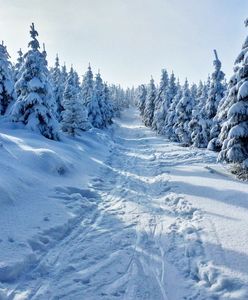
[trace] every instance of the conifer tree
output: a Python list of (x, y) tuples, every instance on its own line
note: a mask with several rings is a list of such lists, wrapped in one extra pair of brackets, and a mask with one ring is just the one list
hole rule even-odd
[(169, 79), (169, 85), (168, 96), (170, 104), (171, 106), (172, 101), (176, 95), (178, 90), (178, 87), (180, 87), (180, 84), (178, 83), (176, 83), (176, 79), (174, 73), (172, 72)]
[(197, 85), (194, 83), (193, 83), (190, 88), (191, 97), (194, 99), (194, 103), (195, 102), (197, 95)]
[(11, 102), (15, 99), (14, 86), (13, 74), (12, 69), (13, 71), (12, 66), (9, 60), (10, 57), (7, 51), (7, 49), (3, 42), (0, 45), (0, 115), (4, 115), (6, 113), (7, 109)]
[(148, 86), (147, 98), (146, 102), (146, 106), (144, 112), (144, 122), (146, 126), (150, 127), (152, 124), (154, 116), (155, 103), (156, 95), (156, 87), (153, 79), (152, 77)]
[(107, 118), (108, 104), (104, 95), (104, 86), (99, 70), (95, 78), (94, 92), (93, 95), (96, 99), (97, 103), (98, 101), (102, 123), (98, 128), (102, 128), (107, 126)]
[(222, 98), (224, 97), (225, 89), (223, 82), (225, 74), (221, 71), (221, 63), (218, 57), (216, 49), (215, 51), (214, 49), (215, 59), (213, 63), (215, 70), (212, 75), (210, 84), (210, 88), (208, 93), (208, 97), (205, 106), (205, 120), (206, 118), (205, 134), (207, 137), (207, 144), (211, 139), (216, 138), (217, 133), (213, 130), (214, 126), (216, 130), (216, 127), (215, 118), (219, 104)]
[(166, 116), (170, 103), (169, 104), (168, 94), (168, 90), (169, 80), (167, 71), (163, 68), (162, 72), (159, 89), (158, 90), (157, 95), (154, 102), (154, 115), (153, 119), (152, 126), (153, 129), (159, 131), (157, 132), (161, 132), (161, 131), (165, 124), (164, 124)]
[[(211, 129), (211, 135), (212, 139), (209, 141), (208, 145), (208, 149), (212, 151), (219, 152), (221, 149), (224, 140), (226, 139), (227, 135), (227, 131), (222, 130), (224, 131), (221, 132), (221, 128), (222, 128), (227, 119), (227, 116), (229, 109), (236, 100), (237, 93), (236, 86), (238, 79), (238, 74), (234, 73), (229, 82), (228, 88), (225, 93), (225, 95), (220, 102), (217, 111), (216, 115), (214, 118), (214, 124), (212, 128)], [(235, 68), (235, 73), (238, 69), (239, 68)]]
[(162, 134), (165, 134), (165, 128), (167, 127), (168, 117), (173, 100), (177, 93), (177, 86), (175, 82), (175, 80), (176, 80), (173, 72), (172, 72), (168, 81), (164, 94), (164, 101), (157, 115), (158, 116), (157, 121), (157, 131)]
[(83, 100), (88, 110), (89, 115), (90, 113), (90, 103), (92, 102), (94, 86), (93, 74), (91, 68), (90, 63), (87, 71), (83, 77), (82, 88), (82, 94)]
[(147, 91), (147, 89), (145, 85), (143, 84), (139, 86), (137, 90), (137, 105), (140, 111), (141, 116), (143, 117), (146, 103)]
[(205, 119), (205, 105), (207, 98), (207, 91), (206, 84), (204, 84), (200, 81), (197, 91), (196, 95), (195, 102), (192, 112), (192, 117), (190, 122), (189, 123), (189, 128), (191, 139), (193, 146), (200, 148), (204, 148), (206, 147), (208, 142), (208, 138), (206, 134), (206, 129), (207, 123)]
[(192, 110), (194, 105), (192, 96), (191, 95), (188, 82), (186, 78), (186, 80), (183, 89), (182, 96), (178, 103), (176, 107), (177, 119), (176, 123), (174, 126), (176, 130), (174, 131), (177, 135), (180, 142), (184, 145), (188, 145), (191, 143), (191, 139), (189, 130), (188, 125), (191, 119), (192, 115)]
[[(53, 84), (53, 88), (54, 96), (56, 104), (56, 108), (57, 108), (56, 112), (56, 116), (59, 121), (61, 121), (61, 114), (63, 110), (64, 109), (62, 104), (63, 100), (63, 95), (65, 87), (65, 83), (67, 75), (65, 77), (62, 73), (60, 68), (59, 59), (58, 55), (56, 55), (55, 64), (51, 71), (51, 75)], [(66, 70), (63, 71), (66, 72)]]
[(214, 49), (215, 59), (213, 63), (215, 70), (212, 75), (209, 93), (208, 98), (206, 104), (205, 111), (209, 120), (212, 120), (216, 114), (218, 106), (220, 102), (224, 95), (225, 89), (223, 82), (224, 80), (225, 74), (222, 72), (221, 67), (221, 62), (218, 57), (216, 49), (215, 51)]
[[(219, 155), (219, 159), (228, 162), (238, 163), (242, 163), (248, 169), (248, 36), (247, 36), (242, 48), (241, 52), (235, 62), (238, 67), (236, 70), (236, 76), (237, 82), (235, 87), (236, 93), (234, 92), (233, 88), (229, 91), (228, 100), (232, 102), (227, 114), (227, 121), (223, 125), (221, 132), (221, 135), (224, 141), (222, 147), (221, 151)], [(245, 25), (248, 26), (248, 18), (245, 22)]]
[(88, 121), (88, 115), (87, 110), (82, 100), (81, 89), (80, 90), (79, 79), (78, 74), (74, 71), (72, 67), (71, 68), (65, 86), (63, 97), (63, 105), (64, 109), (62, 113), (61, 127), (63, 131), (73, 136), (79, 133), (79, 129), (84, 131), (90, 129), (90, 124)]
[[(83, 91), (85, 104), (87, 105), (89, 120), (93, 127), (100, 128), (104, 127), (104, 122), (102, 116), (100, 105), (100, 101), (102, 100), (103, 87), (102, 80), (100, 76), (96, 76), (96, 81), (94, 82), (92, 77), (91, 76), (91, 70), (89, 65), (89, 68), (85, 78), (84, 79), (85, 85), (84, 83)], [(93, 90), (94, 91), (92, 91), (91, 86), (92, 83), (94, 83)], [(93, 92), (92, 95), (90, 93)]]
[(105, 115), (106, 125), (111, 125), (113, 123), (112, 119), (114, 115), (113, 106), (112, 99), (111, 101), (110, 95), (109, 88), (107, 84), (108, 83), (104, 83), (103, 96), (103, 100), (106, 104), (106, 108)]
[(19, 49), (18, 53), (17, 51), (18, 55), (17, 62), (14, 67), (14, 77), (15, 83), (19, 78), (19, 74), (23, 61), (23, 54), (21, 49)]
[(162, 133), (166, 135), (170, 140), (177, 142), (178, 140), (178, 138), (175, 132), (176, 128), (175, 126), (177, 119), (177, 117), (176, 108), (182, 96), (182, 89), (179, 81), (178, 79), (177, 86), (177, 90), (176, 94), (172, 100), (166, 119), (164, 131)]
[(40, 46), (37, 37), (38, 33), (35, 29), (34, 24), (32, 23), (30, 32), (32, 40), (29, 43), (30, 50), (24, 55), (24, 61), (20, 70), (20, 76), (15, 85), (18, 97), (17, 100), (13, 106), (11, 112), (12, 120), (16, 122), (22, 122), (28, 128), (34, 131), (38, 131), (44, 136), (50, 139), (59, 139), (58, 130), (58, 124), (51, 110), (53, 98), (53, 91), (47, 76), (48, 72), (44, 55), (39, 50)]
[(65, 84), (68, 77), (68, 75), (65, 63), (64, 64), (61, 69), (61, 83), (64, 88), (65, 86)]

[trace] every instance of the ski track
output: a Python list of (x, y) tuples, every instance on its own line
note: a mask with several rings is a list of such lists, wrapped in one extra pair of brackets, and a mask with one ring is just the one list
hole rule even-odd
[[(93, 300), (102, 299), (106, 300), (119, 299), (165, 300), (216, 299), (246, 299), (246, 292), (236, 280), (221, 273), (220, 269), (207, 259), (202, 238), (204, 213), (200, 209), (193, 207), (184, 195), (180, 193), (180, 187), (171, 182), (170, 171), (176, 165), (192, 164), (199, 162), (205, 154), (196, 150), (187, 153), (183, 148), (176, 146), (174, 151), (162, 144), (163, 140), (135, 120), (139, 117), (135, 115), (127, 116), (115, 126), (112, 133), (115, 144), (108, 160), (102, 164), (99, 174), (90, 181), (88, 189), (76, 189), (72, 187), (57, 188), (51, 196), (61, 198), (69, 208), (77, 205), (82, 211), (87, 205), (87, 214), (79, 215), (64, 234), (46, 248), (34, 247), (38, 260), (17, 282), (8, 298), (13, 300), (26, 299), (40, 300), (51, 299), (82, 299)], [(208, 224), (216, 236), (217, 243), (221, 246), (214, 225)], [(46, 240), (44, 235), (39, 242), (45, 244)]]

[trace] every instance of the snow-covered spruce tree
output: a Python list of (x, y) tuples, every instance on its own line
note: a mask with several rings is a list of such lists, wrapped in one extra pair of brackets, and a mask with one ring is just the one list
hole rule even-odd
[(196, 135), (198, 135), (200, 131), (199, 116), (200, 109), (199, 104), (199, 100), (201, 96), (203, 87), (203, 84), (201, 80), (197, 88), (197, 91), (195, 97), (195, 101), (194, 106), (192, 112), (192, 116), (190, 121), (188, 125), (189, 130), (191, 138), (192, 143), (195, 147), (194, 142)]
[(176, 83), (176, 79), (174, 73), (172, 72), (169, 79), (169, 83), (168, 96), (170, 103), (171, 106), (172, 101), (176, 95), (179, 87), (180, 87), (180, 82)]
[(65, 63), (64, 64), (61, 69), (61, 83), (63, 87), (64, 89), (65, 87), (66, 81), (68, 77), (68, 74)]
[[(53, 86), (54, 97), (56, 104), (57, 111), (56, 112), (56, 117), (60, 122), (62, 117), (61, 114), (63, 110), (64, 109), (62, 104), (63, 100), (63, 95), (65, 87), (65, 82), (67, 78), (63, 78), (68, 76), (63, 76), (60, 68), (59, 59), (58, 55), (56, 55), (55, 63), (54, 67), (51, 70), (51, 74)], [(64, 72), (66, 71), (65, 69)]]
[(108, 117), (107, 116), (109, 108), (104, 93), (104, 85), (99, 71), (96, 75), (95, 80), (94, 91), (93, 95), (96, 99), (97, 103), (98, 101), (102, 123), (100, 126), (100, 122), (98, 128), (103, 128), (107, 126), (108, 124), (108, 120), (107, 122)]
[(5, 46), (2, 41), (2, 44), (0, 44), (0, 115), (4, 115), (10, 103), (15, 99), (14, 86), (13, 74), (12, 69), (13, 71), (12, 66), (9, 60), (10, 57)]
[(197, 96), (197, 85), (194, 83), (193, 83), (190, 88), (191, 97), (194, 99), (194, 102)]
[(158, 132), (162, 134), (165, 134), (165, 129), (167, 125), (168, 117), (169, 111), (170, 113), (170, 108), (172, 107), (172, 103), (175, 96), (176, 96), (178, 87), (177, 87), (176, 83), (176, 79), (173, 72), (172, 72), (169, 79), (168, 85), (166, 91), (166, 100), (165, 105), (162, 106), (162, 110), (163, 108), (161, 123), (158, 123)]
[(165, 127), (163, 132), (169, 139), (173, 141), (178, 142), (178, 138), (175, 132), (175, 125), (177, 121), (177, 117), (176, 108), (182, 96), (182, 89), (179, 81), (178, 79), (177, 86), (177, 90), (176, 94), (172, 100), (168, 113), (166, 117)]
[(204, 148), (207, 146), (208, 140), (206, 133), (205, 126), (206, 128), (205, 112), (204, 114), (205, 105), (207, 97), (206, 85), (205, 85), (200, 81), (199, 85), (198, 86), (196, 95), (195, 102), (192, 112), (192, 117), (188, 125), (193, 146), (200, 148)]
[(17, 51), (18, 55), (17, 62), (14, 67), (14, 77), (15, 83), (19, 78), (19, 73), (24, 59), (23, 58), (23, 54), (21, 49), (19, 49), (18, 53)]
[(221, 149), (224, 140), (226, 139), (227, 135), (227, 131), (225, 130), (221, 130), (223, 126), (227, 119), (227, 115), (230, 107), (235, 103), (237, 98), (237, 94), (236, 85), (239, 79), (238, 71), (238, 67), (237, 65), (234, 69), (235, 73), (233, 75), (230, 79), (229, 83), (228, 88), (225, 93), (225, 95), (220, 102), (217, 111), (216, 115), (214, 118), (214, 125), (211, 129), (211, 134), (214, 138), (211, 139), (208, 144), (208, 149), (212, 151), (219, 152)]
[(107, 83), (105, 81), (104, 86), (103, 93), (106, 104), (107, 102), (108, 108), (108, 109), (106, 113), (106, 120), (108, 125), (114, 124), (113, 123), (114, 111), (114, 107), (112, 99), (111, 100), (109, 88)]
[(143, 117), (146, 103), (147, 91), (147, 89), (145, 85), (143, 84), (139, 86), (136, 93), (136, 97), (137, 107), (139, 108), (141, 116)]
[[(99, 100), (98, 101), (99, 106), (102, 120), (102, 123), (101, 128), (106, 127), (110, 124), (112, 124), (113, 112), (113, 104), (110, 98), (110, 95), (108, 87), (106, 83), (103, 83), (100, 73), (98, 72), (97, 76), (96, 74), (94, 89), (93, 97), (94, 97)], [(132, 90), (129, 90), (130, 95), (129, 96), (131, 100)], [(126, 107), (127, 103), (124, 103), (125, 107)]]
[[(94, 82), (93, 91), (91, 98), (90, 99), (91, 87), (92, 86), (88, 85), (88, 98), (83, 98), (86, 103), (88, 111), (88, 114), (89, 120), (93, 127), (99, 128), (103, 128), (104, 126), (104, 120), (103, 120), (101, 111), (100, 106), (100, 102), (102, 97), (103, 89), (102, 79), (97, 76), (96, 77), (96, 82)], [(88, 80), (89, 84), (91, 84), (91, 80)], [(86, 95), (86, 93), (84, 93), (84, 88), (83, 91), (84, 95)]]
[(177, 135), (180, 142), (184, 145), (188, 145), (191, 143), (191, 139), (189, 130), (188, 125), (191, 119), (192, 115), (192, 111), (194, 104), (193, 99), (190, 92), (189, 85), (187, 80), (187, 78), (183, 87), (182, 96), (178, 103), (176, 107), (177, 120), (175, 125), (174, 126), (176, 135)]
[(151, 127), (153, 122), (155, 105), (156, 93), (156, 87), (153, 78), (152, 77), (148, 86), (147, 98), (146, 102), (146, 106), (144, 112), (144, 116), (143, 120), (145, 125), (149, 127)]
[(88, 116), (88, 112), (87, 107), (84, 102), (83, 99), (82, 94), (82, 90), (80, 85), (80, 81), (78, 73), (74, 70), (74, 85), (77, 91), (78, 97), (78, 127), (79, 129), (84, 131), (88, 130), (92, 127), (90, 122), (89, 121)]
[(168, 92), (168, 88), (169, 80), (168, 73), (166, 69), (162, 69), (162, 71), (160, 83), (156, 98), (155, 97), (154, 106), (154, 115), (152, 125), (152, 129), (156, 130), (161, 133), (161, 130), (164, 126), (165, 117), (169, 107), (169, 100), (167, 96)]
[(63, 105), (64, 109), (61, 115), (62, 116), (61, 125), (62, 130), (73, 136), (79, 133), (79, 129), (84, 131), (90, 129), (90, 124), (88, 121), (88, 115), (87, 110), (84, 104), (83, 104), (81, 92), (79, 82), (79, 78), (76, 72), (75, 73), (72, 67), (66, 81), (65, 88), (63, 96)]
[[(207, 100), (205, 106), (204, 113), (206, 121), (206, 125), (204, 129), (205, 131), (205, 136), (207, 136), (207, 143), (212, 139), (217, 137), (216, 134), (217, 134), (216, 130), (212, 130), (213, 126), (216, 129), (215, 117), (217, 112), (218, 107), (221, 100), (224, 96), (225, 92), (225, 88), (223, 84), (223, 82), (225, 75), (221, 70), (221, 63), (218, 57), (216, 49), (215, 51), (214, 49), (215, 59), (213, 63), (215, 70), (212, 74), (211, 78), (210, 87)], [(212, 131), (212, 136), (211, 134)]]
[(214, 117), (216, 114), (218, 106), (225, 93), (225, 87), (223, 83), (225, 75), (221, 69), (221, 62), (218, 57), (216, 49), (215, 51), (214, 49), (215, 59), (213, 63), (215, 70), (212, 74), (210, 88), (205, 108), (205, 111), (210, 122)]
[(34, 131), (38, 131), (44, 136), (48, 138), (57, 140), (59, 139), (58, 128), (58, 124), (51, 110), (51, 101), (53, 101), (53, 92), (47, 76), (48, 72), (45, 62), (44, 55), (39, 50), (40, 47), (37, 39), (38, 33), (35, 29), (34, 24), (32, 23), (30, 32), (32, 40), (29, 43), (30, 50), (24, 55), (24, 61), (20, 70), (20, 76), (15, 85), (18, 97), (12, 108), (11, 113), (12, 120), (15, 122), (21, 122), (26, 125), (26, 127)]
[(84, 76), (83, 75), (82, 87), (81, 85), (82, 90), (82, 94), (83, 100), (88, 110), (89, 115), (90, 113), (90, 103), (92, 102), (94, 86), (94, 82), (93, 75), (90, 64), (89, 63), (88, 69)]
[[(241, 52), (235, 62), (239, 67), (236, 72), (237, 72), (237, 83), (235, 87), (236, 93), (229, 96), (236, 98), (234, 99), (229, 99), (234, 102), (228, 111), (227, 117), (227, 121), (223, 125), (221, 135), (224, 136), (224, 140), (221, 151), (219, 155), (219, 159), (223, 161), (235, 163), (239, 163), (248, 169), (248, 36), (247, 36), (242, 48)], [(245, 25), (248, 26), (248, 18), (245, 22)]]
[(103, 96), (104, 101), (106, 104), (107, 109), (105, 113), (105, 117), (106, 125), (110, 125), (114, 122), (112, 120), (114, 116), (114, 112), (113, 105), (112, 101), (110, 97), (109, 87), (108, 87), (107, 83), (104, 83)]

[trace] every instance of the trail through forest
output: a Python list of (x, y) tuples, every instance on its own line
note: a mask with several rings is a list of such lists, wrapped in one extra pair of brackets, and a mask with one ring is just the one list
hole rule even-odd
[(247, 299), (248, 273), (247, 269), (248, 261), (247, 203), (248, 196), (247, 185), (236, 180), (222, 167), (215, 164), (215, 154), (204, 150), (184, 148), (167, 141), (142, 125), (138, 112), (134, 109), (127, 109), (112, 129), (113, 145), (108, 159), (102, 163), (98, 174), (91, 178), (88, 189), (80, 189), (72, 187), (57, 187), (54, 192), (54, 196), (62, 199), (69, 205), (74, 206), (80, 204), (87, 208), (87, 214), (78, 218), (63, 238), (41, 256), (36, 266), (28, 271), (18, 282), (9, 299), (85, 299), (89, 300), (106, 299), (146, 300), (219, 299)]

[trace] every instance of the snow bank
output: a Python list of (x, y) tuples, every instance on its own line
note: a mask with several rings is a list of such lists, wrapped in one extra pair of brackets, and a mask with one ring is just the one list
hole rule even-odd
[[(34, 267), (42, 253), (66, 235), (71, 229), (78, 218), (83, 218), (86, 213), (94, 208), (97, 197), (92, 195), (86, 184), (94, 174), (110, 151), (111, 145), (110, 139), (111, 130), (103, 131), (93, 129), (76, 138), (65, 137), (60, 142), (48, 140), (40, 135), (21, 129), (14, 129), (7, 125), (1, 123), (0, 142), (0, 167), (1, 171), (0, 184), (0, 209), (1, 213), (0, 222), (1, 233), (0, 237), (0, 298), (4, 298), (1, 293), (4, 295), (4, 287), (6, 283), (13, 283), (29, 269)], [(94, 202), (90, 200), (93, 196)]]

